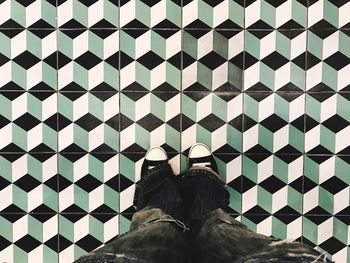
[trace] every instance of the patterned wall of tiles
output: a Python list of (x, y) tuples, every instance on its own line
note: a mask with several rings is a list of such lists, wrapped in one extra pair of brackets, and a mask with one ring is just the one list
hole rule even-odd
[(33, 262), (68, 262), (112, 240), (118, 235), (127, 231), (133, 214), (132, 197), (145, 151), (152, 145), (161, 145), (168, 151), (174, 171), (180, 173), (186, 170), (186, 156), (192, 143), (201, 142), (208, 144), (214, 152), (221, 174), (231, 193), (230, 213), (253, 230), (263, 234), (296, 240), (309, 244), (324, 252), (337, 262), (350, 262), (350, 0), (50, 0), (0, 0), (0, 262), (16, 263)]

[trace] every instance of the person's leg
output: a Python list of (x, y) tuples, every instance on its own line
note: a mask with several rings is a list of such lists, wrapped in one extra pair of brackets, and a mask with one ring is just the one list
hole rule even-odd
[(190, 262), (189, 257), (188, 247), (185, 243), (184, 237), (185, 225), (177, 219), (181, 203), (181, 199), (178, 187), (178, 178), (174, 175), (170, 165), (168, 164), (165, 152), (162, 154), (163, 149), (157, 148), (152, 148), (146, 155), (142, 168), (141, 179), (137, 186), (137, 190), (135, 193), (134, 205), (138, 208), (132, 219), (130, 232), (120, 236), (113, 242), (77, 260), (76, 263), (88, 263), (145, 262), (149, 263), (178, 262)]
[(250, 230), (244, 225), (234, 219), (222, 210), (228, 204), (229, 195), (218, 174), (215, 161), (211, 155), (210, 150), (206, 147), (202, 145), (196, 145), (190, 149), (189, 158), (189, 162), (190, 168), (187, 174), (183, 177), (183, 194), (187, 201), (189, 200), (187, 209), (190, 229), (189, 234), (195, 261), (203, 263), (216, 262), (226, 263), (230, 262), (327, 262), (324, 256), (307, 245), (296, 242), (288, 242), (258, 234)]

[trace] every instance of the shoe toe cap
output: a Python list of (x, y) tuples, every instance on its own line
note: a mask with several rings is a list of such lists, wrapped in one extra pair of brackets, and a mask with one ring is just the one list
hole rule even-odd
[(190, 158), (196, 158), (210, 156), (211, 154), (210, 150), (209, 149), (206, 145), (202, 144), (195, 144), (191, 149), (189, 155)]
[(160, 147), (153, 147), (146, 153), (145, 158), (146, 160), (155, 161), (167, 160), (168, 158), (166, 152)]

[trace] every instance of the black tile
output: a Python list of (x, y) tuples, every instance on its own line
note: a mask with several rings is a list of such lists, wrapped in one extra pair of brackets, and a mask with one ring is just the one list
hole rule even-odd
[(21, 178), (14, 182), (14, 184), (23, 190), (28, 193), (35, 188), (41, 184), (41, 182), (36, 179), (32, 176), (28, 174), (25, 175), (21, 177)]
[(267, 191), (272, 194), (273, 194), (281, 189), (287, 185), (282, 181), (276, 177), (274, 176), (269, 176), (269, 177), (260, 183), (258, 184), (262, 187)]
[(198, 122), (198, 124), (207, 130), (211, 132), (213, 132), (224, 125), (225, 125), (225, 122), (219, 118), (215, 115), (214, 114), (210, 114)]
[(350, 185), (347, 184), (343, 181), (337, 177), (335, 176), (334, 176), (332, 177), (321, 184), (320, 186), (325, 189), (329, 192), (334, 195), (338, 193)]
[(94, 177), (88, 174), (88, 175), (85, 176), (78, 180), (75, 184), (85, 191), (89, 193), (98, 187), (103, 183), (101, 182)]
[(346, 66), (350, 64), (350, 58), (346, 56), (342, 53), (338, 51), (323, 61), (326, 63), (336, 70), (338, 71), (345, 67)]
[(334, 237), (332, 237), (330, 238), (319, 245), (319, 247), (326, 251), (332, 255), (335, 254), (348, 245), (344, 244), (340, 241)]
[(276, 71), (288, 62), (289, 62), (289, 60), (277, 52), (275, 51), (269, 55), (263, 59), (262, 58), (262, 62), (272, 69)]
[(138, 124), (149, 132), (151, 132), (163, 124), (165, 123), (162, 120), (150, 113), (148, 114), (138, 121), (137, 120), (137, 124)]
[(158, 66), (159, 65), (163, 62), (164, 62), (164, 59), (160, 57), (160, 56), (155, 53), (151, 51), (148, 52), (138, 59), (137, 60), (137, 61), (148, 69), (151, 70)]
[(94, 237), (90, 235), (88, 235), (84, 237), (76, 242), (75, 244), (87, 252), (89, 252), (97, 248), (103, 243)]
[(22, 67), (27, 70), (36, 64), (40, 61), (40, 59), (28, 51), (25, 51), (13, 59), (14, 63), (15, 62)]
[(77, 58), (75, 59), (75, 63), (76, 62), (83, 67), (88, 70), (89, 70), (98, 64), (102, 61), (101, 58), (98, 57), (91, 52), (89, 51), (86, 52)]
[(28, 234), (24, 236), (21, 239), (17, 240), (14, 244), (20, 248), (28, 253), (35, 249), (36, 248), (40, 245), (41, 245), (41, 242), (40, 242), (31, 236), (31, 235)]
[(89, 113), (88, 113), (82, 117), (75, 122), (78, 125), (84, 129), (88, 132), (89, 132), (99, 126), (102, 122), (93, 115)]
[(326, 127), (330, 130), (335, 133), (337, 133), (345, 128), (350, 125), (350, 123), (346, 120), (340, 116), (336, 114), (325, 121), (321, 124)]
[(199, 60), (199, 62), (203, 64), (207, 67), (212, 70), (214, 70), (227, 61), (227, 60), (220, 55), (213, 51), (212, 51), (206, 55)]
[(277, 132), (279, 130), (287, 125), (288, 123), (277, 115), (276, 114), (272, 114), (267, 118), (263, 120), (260, 124), (269, 130), (273, 133)]

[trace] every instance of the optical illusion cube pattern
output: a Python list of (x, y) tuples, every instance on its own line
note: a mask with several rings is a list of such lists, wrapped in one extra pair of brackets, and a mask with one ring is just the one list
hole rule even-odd
[(145, 152), (150, 146), (161, 145), (168, 153), (175, 174), (186, 172), (189, 147), (196, 142), (206, 143), (213, 150), (222, 178), (231, 194), (228, 212), (255, 232), (304, 242), (323, 252), (336, 262), (350, 262), (350, 15), (350, 2), (345, 0), (230, 0), (58, 0), (2, 0), (0, 7), (0, 261), (11, 263), (44, 262), (69, 262), (107, 243), (128, 230), (133, 213), (132, 198)]

